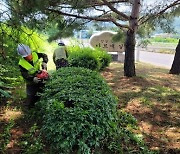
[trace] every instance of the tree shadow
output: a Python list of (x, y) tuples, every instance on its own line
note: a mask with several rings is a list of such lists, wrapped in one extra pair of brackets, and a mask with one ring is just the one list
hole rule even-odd
[(180, 94), (179, 92), (180, 82), (178, 82), (180, 78), (179, 76), (170, 75), (166, 69), (154, 68), (141, 69), (137, 69), (138, 74), (142, 75), (131, 78), (127, 78), (123, 76), (123, 70), (122, 66), (114, 66), (102, 74), (112, 89), (114, 93), (118, 98), (119, 103), (118, 104), (118, 109), (124, 109), (134, 115), (137, 120), (142, 133), (144, 134), (146, 141), (150, 148), (158, 148), (160, 153), (179, 153), (178, 140), (178, 130), (180, 127), (179, 117), (180, 109)]

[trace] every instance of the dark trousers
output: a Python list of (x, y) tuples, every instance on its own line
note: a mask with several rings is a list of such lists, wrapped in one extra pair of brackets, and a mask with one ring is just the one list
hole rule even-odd
[(27, 83), (26, 86), (26, 91), (27, 95), (26, 104), (29, 108), (34, 107), (35, 104), (38, 100), (39, 102), (40, 96), (39, 94), (43, 91), (44, 85), (43, 83), (33, 84), (35, 83)]
[(55, 61), (56, 69), (57, 70), (62, 67), (67, 67), (68, 65), (68, 61), (66, 59), (62, 58), (60, 59), (59, 59)]

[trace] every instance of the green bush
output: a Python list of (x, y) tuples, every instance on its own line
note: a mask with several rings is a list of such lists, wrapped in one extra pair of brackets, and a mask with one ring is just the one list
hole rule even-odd
[(78, 67), (82, 67), (97, 71), (102, 70), (107, 67), (110, 63), (112, 59), (110, 55), (105, 51), (104, 51), (101, 49), (94, 49), (87, 47), (83, 48), (78, 46), (71, 46), (67, 48), (68, 50), (69, 56), (68, 61), (69, 59), (70, 66)]
[(101, 49), (98, 49), (98, 48), (94, 50), (93, 54), (96, 56), (100, 63), (100, 70), (102, 70), (107, 67), (108, 67), (110, 63), (112, 60), (112, 58), (110, 54), (109, 54), (105, 51)]
[(91, 153), (91, 150), (101, 147), (103, 143), (110, 135), (112, 131), (118, 125), (116, 124), (117, 118), (116, 109), (117, 101), (106, 82), (103, 79), (97, 72), (82, 68), (69, 67), (67, 68), (63, 68), (52, 74), (51, 78), (46, 85), (44, 93), (42, 94), (41, 101), (37, 103), (38, 108), (43, 116), (42, 123), (42, 131), (49, 145), (52, 152), (55, 153), (61, 152), (62, 153), (70, 153), (74, 152), (81, 153)]
[(78, 67), (82, 67), (87, 68), (93, 70), (99, 70), (100, 68), (100, 64), (98, 60), (91, 52), (91, 50), (86, 50), (85, 48), (85, 50), (73, 52), (71, 53), (68, 59), (70, 66)]
[(16, 66), (12, 67), (12, 65), (6, 65), (0, 64), (0, 102), (4, 102), (4, 104), (7, 100), (7, 99), (11, 97), (11, 95), (10, 88), (11, 90), (13, 86), (22, 83), (22, 79), (19, 76), (19, 71), (18, 73), (17, 68)]

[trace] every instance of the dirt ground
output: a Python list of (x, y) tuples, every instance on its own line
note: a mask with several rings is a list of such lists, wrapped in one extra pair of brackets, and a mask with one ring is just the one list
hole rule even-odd
[(119, 63), (112, 63), (102, 74), (105, 78), (119, 100), (118, 108), (125, 110), (133, 115), (137, 119), (139, 128), (139, 133), (143, 134), (146, 144), (152, 149), (160, 151), (160, 153), (180, 153), (180, 94), (180, 77), (178, 76), (168, 74), (168, 70), (159, 68), (151, 65), (143, 64), (136, 64), (136, 70), (137, 76), (132, 78), (127, 78), (123, 76), (123, 65)]

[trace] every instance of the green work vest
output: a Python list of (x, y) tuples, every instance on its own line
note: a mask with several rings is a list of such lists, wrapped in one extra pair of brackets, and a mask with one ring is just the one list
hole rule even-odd
[(33, 60), (33, 65), (31, 65), (28, 61), (23, 58), (22, 57), (19, 61), (19, 65), (26, 69), (28, 72), (28, 74), (32, 75), (36, 73), (39, 69), (40, 71), (40, 69), (42, 62), (42, 58), (39, 59), (38, 56), (36, 52), (32, 52)]

